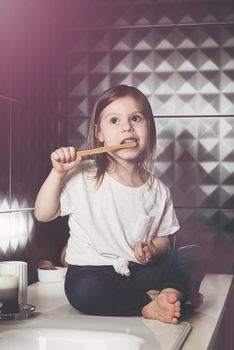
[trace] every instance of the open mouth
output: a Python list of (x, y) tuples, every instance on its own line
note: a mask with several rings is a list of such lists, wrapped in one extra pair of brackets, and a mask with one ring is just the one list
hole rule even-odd
[(122, 140), (121, 144), (127, 144), (125, 143), (135, 142), (137, 145), (138, 142), (136, 138), (128, 138), (123, 140)]

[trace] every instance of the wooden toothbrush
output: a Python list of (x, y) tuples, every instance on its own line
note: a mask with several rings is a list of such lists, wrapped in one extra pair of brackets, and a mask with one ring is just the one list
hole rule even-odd
[(133, 141), (126, 143), (117, 145), (109, 146), (105, 146), (92, 149), (88, 150), (84, 150), (78, 151), (76, 152), (77, 156), (86, 156), (90, 155), (97, 154), (114, 151), (117, 150), (127, 148), (131, 148), (136, 147), (136, 142), (134, 141)]

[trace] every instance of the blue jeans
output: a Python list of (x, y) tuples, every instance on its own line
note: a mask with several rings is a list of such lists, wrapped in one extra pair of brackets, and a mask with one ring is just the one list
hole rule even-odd
[(197, 296), (201, 282), (205, 274), (205, 258), (201, 248), (195, 245), (191, 245), (168, 252), (158, 260), (156, 264), (152, 265), (146, 265), (130, 262), (129, 267), (131, 274), (130, 276), (123, 276), (115, 272), (112, 266), (85, 266), (69, 265), (66, 275), (65, 284), (65, 293), (71, 305), (82, 313), (94, 315), (115, 316), (141, 316), (143, 307), (151, 301), (150, 297), (145, 293), (151, 289), (155, 289), (160, 291), (166, 288), (174, 288), (182, 292), (186, 298), (192, 301)]

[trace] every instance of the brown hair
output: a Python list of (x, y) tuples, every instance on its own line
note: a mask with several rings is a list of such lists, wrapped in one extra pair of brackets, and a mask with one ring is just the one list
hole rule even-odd
[[(90, 149), (102, 146), (103, 144), (97, 139), (95, 129), (96, 131), (99, 127), (101, 119), (101, 113), (109, 104), (122, 97), (129, 96), (135, 99), (141, 109), (143, 114), (146, 119), (149, 132), (149, 141), (146, 149), (143, 155), (139, 161), (139, 173), (143, 182), (145, 182), (150, 176), (156, 151), (156, 133), (154, 119), (151, 107), (147, 98), (143, 93), (136, 88), (131, 86), (123, 85), (118, 85), (103, 92), (97, 100), (94, 106), (92, 113), (90, 124), (88, 140), (88, 146)], [(97, 184), (100, 184), (107, 169), (111, 156), (106, 153), (94, 155), (97, 170), (96, 174), (96, 178)]]

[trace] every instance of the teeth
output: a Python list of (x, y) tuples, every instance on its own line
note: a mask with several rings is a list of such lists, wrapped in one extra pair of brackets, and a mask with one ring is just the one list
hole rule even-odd
[(136, 142), (136, 140), (134, 139), (128, 139), (124, 140), (121, 142), (122, 144), (132, 142)]

